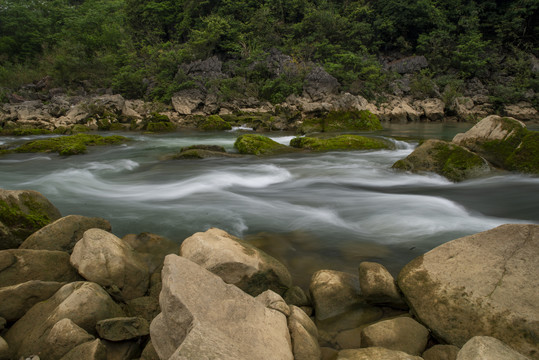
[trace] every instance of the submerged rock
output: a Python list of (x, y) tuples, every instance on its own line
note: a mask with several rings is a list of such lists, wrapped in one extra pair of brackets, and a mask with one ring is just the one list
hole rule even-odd
[(275, 155), (293, 152), (297, 151), (297, 150), (288, 146), (279, 143), (267, 137), (261, 135), (251, 134), (246, 134), (237, 138), (233, 146), (238, 150), (240, 154), (248, 154), (260, 156), (265, 155)]
[(87, 150), (87, 146), (108, 145), (118, 144), (127, 142), (129, 139), (125, 137), (117, 135), (109, 136), (103, 136), (92, 134), (84, 134), (80, 133), (75, 135), (55, 137), (47, 139), (34, 140), (20, 146), (13, 151), (23, 153), (46, 152), (56, 152), (62, 155), (73, 155), (85, 153)]
[(398, 284), (411, 308), (421, 322), (430, 328), (435, 336), (452, 345), (463, 346), (468, 340), (477, 335), (486, 335), (496, 337), (523, 354), (539, 359), (539, 346), (537, 340), (539, 332), (539, 313), (536, 306), (537, 290), (539, 286), (539, 257), (536, 256), (539, 251), (539, 225), (512, 225), (501, 226), (491, 230), (457, 239), (444, 244), (417, 258), (405, 266), (398, 276)]
[(290, 143), (291, 147), (314, 151), (334, 151), (357, 150), (369, 150), (388, 149), (392, 147), (390, 143), (382, 139), (372, 138), (356, 135), (341, 135), (336, 137), (328, 138), (300, 137), (292, 139)]

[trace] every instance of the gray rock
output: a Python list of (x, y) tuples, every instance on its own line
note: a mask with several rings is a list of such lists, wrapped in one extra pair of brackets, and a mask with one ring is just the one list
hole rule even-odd
[(288, 289), (285, 293), (283, 297), (287, 304), (291, 305), (295, 305), (299, 307), (306, 306), (310, 306), (311, 304), (307, 296), (303, 290), (303, 289), (298, 286), (293, 286)]
[(428, 329), (411, 318), (405, 317), (401, 317), (393, 319), (381, 321), (372, 325), (365, 327), (361, 334), (361, 343), (363, 347), (381, 347), (392, 350), (402, 351), (412, 355), (419, 355), (424, 351), (428, 341), (429, 333)]
[(230, 359), (238, 360), (243, 359), (293, 359), (290, 338), (285, 316), (281, 313), (267, 308), (259, 302), (236, 287), (225, 283), (217, 276), (185, 258), (169, 254), (165, 259), (162, 275), (163, 285), (160, 300), (162, 312), (152, 321), (150, 329), (153, 346), (161, 358), (171, 359), (212, 358), (225, 360)]
[(133, 339), (144, 336), (149, 334), (149, 323), (144, 318), (138, 317), (120, 317), (118, 318), (111, 318), (98, 321), (96, 327), (97, 333), (99, 334), (100, 338), (112, 341), (120, 341)]
[(372, 262), (362, 262), (359, 266), (359, 283), (362, 295), (364, 296), (366, 302), (376, 304), (395, 306), (399, 308), (407, 308), (397, 289), (395, 279), (384, 266), (380, 264)]
[(148, 268), (138, 254), (126, 243), (112, 234), (100, 229), (90, 229), (85, 232), (82, 239), (75, 245), (70, 260), (73, 265), (83, 277), (90, 281), (93, 281), (107, 288), (118, 288), (123, 299), (128, 300), (143, 296), (148, 289), (149, 281), (149, 273)]
[(317, 102), (322, 100), (328, 96), (331, 95), (337, 94), (339, 89), (340, 85), (337, 79), (325, 71), (323, 67), (319, 66), (315, 66), (307, 75), (305, 79), (303, 91), (305, 97), (310, 97), (312, 101)]
[(189, 115), (196, 111), (199, 107), (203, 105), (206, 96), (201, 90), (195, 89), (186, 89), (181, 91), (174, 94), (171, 99), (173, 107), (179, 114), (184, 115)]
[(158, 297), (150, 296), (145, 296), (126, 301), (128, 316), (139, 316), (145, 319), (150, 323), (161, 311), (159, 305)]
[(41, 357), (45, 360), (45, 356), (51, 359), (59, 359), (77, 346), (86, 342), (93, 341), (94, 337), (78, 326), (71, 320), (67, 318), (64, 318), (57, 322), (51, 329), (46, 338), (47, 348), (50, 351), (41, 353)]
[(422, 356), (424, 360), (456, 360), (458, 353), (460, 349), (453, 345), (434, 345), (423, 353)]
[(428, 63), (427, 59), (423, 56), (412, 56), (405, 58), (396, 60), (389, 63), (386, 66), (389, 71), (394, 71), (400, 74), (412, 73), (420, 70), (424, 68), (428, 67)]
[(228, 284), (234, 284), (249, 294), (255, 296), (269, 289), (281, 295), (292, 285), (291, 275), (283, 264), (255, 247), (217, 228), (213, 228), (203, 233), (199, 232), (184, 240), (181, 246), (180, 255), (187, 258), (219, 276)]
[(47, 355), (55, 349), (49, 345), (49, 335), (56, 324), (63, 319), (69, 319), (79, 327), (91, 334), (95, 334), (95, 326), (98, 321), (107, 318), (123, 316), (123, 312), (119, 306), (113, 302), (109, 295), (98, 284), (87, 282), (74, 282), (64, 286), (49, 299), (35, 305), (9, 329), (5, 337), (16, 358), (33, 354), (42, 354), (43, 358), (48, 359)]
[(179, 68), (184, 74), (196, 79), (202, 79), (207, 80), (220, 78), (227, 77), (222, 71), (222, 63), (217, 56), (213, 56), (204, 60), (197, 60), (193, 62), (186, 64), (182, 64)]
[(312, 275), (309, 288), (315, 311), (316, 320), (325, 320), (346, 312), (364, 303), (363, 299), (360, 294), (360, 290), (358, 277), (347, 273), (331, 270), (321, 270)]
[(312, 360), (321, 359), (321, 351), (318, 342), (318, 331), (313, 321), (299, 308), (293, 305), (290, 307), (291, 313), (288, 319), (288, 325), (292, 341), (294, 358), (296, 360)]
[(290, 316), (290, 308), (281, 296), (271, 290), (267, 290), (257, 296), (256, 295), (256, 299), (269, 309), (272, 309), (280, 312), (286, 316)]
[(539, 251), (539, 225), (521, 225), (507, 224), (491, 230), (457, 239), (444, 244), (417, 258), (405, 266), (399, 274), (398, 284), (411, 308), (417, 316), (437, 337), (450, 344), (462, 346), (475, 335), (486, 335), (496, 337), (523, 354), (538, 358), (539, 347), (534, 334), (539, 334), (539, 315), (536, 304), (537, 292), (539, 285), (539, 259), (536, 255)]
[(107, 360), (107, 350), (106, 348), (100, 339), (96, 339), (96, 340), (79, 345), (73, 349), (64, 356), (59, 360)]
[(69, 262), (69, 254), (60, 251), (11, 249), (13, 250), (0, 250), (0, 287), (10, 286), (34, 280), (38, 280), (50, 282), (70, 282), (80, 280), (80, 276), (76, 272)]
[(39, 302), (49, 298), (66, 283), (32, 280), (19, 284), (0, 288), (0, 316), (11, 322), (15, 321), (22, 317), (32, 306)]
[(517, 352), (499, 340), (495, 338), (487, 336), (475, 336), (466, 343), (458, 353), (456, 360), (481, 360), (485, 359), (492, 360), (529, 360), (529, 358)]
[(77, 215), (69, 215), (59, 219), (35, 232), (31, 235), (21, 244), (20, 249), (30, 249), (53, 250), (63, 251), (71, 253), (74, 246), (82, 237), (85, 231), (92, 228), (99, 228), (106, 231), (111, 231), (111, 226), (108, 221), (100, 218), (94, 218)]
[(387, 349), (379, 347), (368, 347), (370, 348), (354, 349), (348, 349), (339, 351), (338, 356), (336, 360), (424, 360), (420, 357), (411, 355), (404, 352), (392, 350)]
[(124, 236), (122, 240), (129, 244), (144, 260), (148, 267), (150, 274), (156, 271), (163, 263), (165, 256), (169, 254), (178, 254), (180, 246), (167, 238), (151, 233), (141, 233), (139, 234), (129, 234)]
[(0, 250), (4, 249), (17, 248), (30, 235), (42, 227), (61, 217), (61, 215), (57, 208), (51, 203), (40, 193), (36, 191), (26, 190), (6, 190), (0, 189)]

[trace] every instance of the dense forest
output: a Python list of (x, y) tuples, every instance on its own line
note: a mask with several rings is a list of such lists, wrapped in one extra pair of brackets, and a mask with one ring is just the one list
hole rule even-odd
[[(204, 86), (224, 97), (252, 96), (278, 103), (291, 94), (300, 92), (308, 67), (317, 64), (339, 80), (342, 90), (374, 99), (384, 93), (400, 75), (387, 69), (387, 62), (413, 55), (424, 55), (429, 66), (413, 74), (411, 89), (414, 96), (456, 96), (473, 80), (484, 84), (493, 102), (501, 104), (525, 99), (538, 107), (539, 79), (537, 75), (539, 51), (539, 0), (376, 0), (212, 0), (0, 0), (0, 98), (6, 102), (6, 94), (25, 84), (35, 82), (48, 75), (57, 87), (75, 89), (83, 83), (94, 88), (110, 88), (126, 97), (168, 102), (174, 92), (198, 85), (196, 79), (187, 76), (181, 65), (216, 56), (222, 63), (225, 76), (205, 80)], [(293, 58), (294, 71), (271, 71), (266, 60), (270, 53), (284, 54)]]

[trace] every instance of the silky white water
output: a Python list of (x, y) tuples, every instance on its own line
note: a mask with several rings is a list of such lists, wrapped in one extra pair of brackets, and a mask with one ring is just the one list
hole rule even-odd
[[(126, 145), (96, 148), (90, 148), (87, 154), (68, 157), (62, 157), (55, 154), (14, 154), (0, 157), (0, 187), (7, 189), (32, 189), (42, 192), (64, 215), (73, 214), (102, 217), (111, 222), (114, 233), (120, 237), (128, 233), (153, 232), (179, 242), (194, 233), (217, 227), (250, 241), (282, 260), (291, 270), (298, 283), (305, 285), (314, 270), (326, 268), (356, 272), (360, 260), (380, 261), (396, 274), (401, 267), (416, 256), (451, 239), (493, 228), (504, 223), (539, 223), (539, 178), (505, 173), (455, 184), (437, 175), (413, 175), (392, 170), (391, 165), (411, 152), (418, 143), (394, 140), (397, 150), (340, 152), (316, 154), (300, 154), (263, 158), (249, 156), (229, 159), (185, 160), (164, 160), (166, 156), (178, 152), (181, 147), (196, 144), (210, 144), (221, 145), (231, 152), (239, 131), (216, 133), (180, 132), (166, 135), (124, 134), (134, 140)], [(460, 128), (429, 127), (425, 124), (421, 130), (412, 126), (393, 129), (377, 134), (418, 135), (429, 137), (451, 138)], [(269, 136), (282, 143), (288, 143), (294, 135), (273, 133)], [(0, 140), (6, 144), (24, 141), (20, 138), (5, 137)]]

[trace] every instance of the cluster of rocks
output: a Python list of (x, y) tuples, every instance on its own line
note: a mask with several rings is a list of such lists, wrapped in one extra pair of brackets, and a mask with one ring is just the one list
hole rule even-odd
[(419, 257), (404, 267), (396, 280), (380, 263), (360, 262), (357, 275), (322, 269), (312, 275), (308, 292), (293, 284), (292, 276), (283, 264), (252, 245), (216, 228), (195, 234), (184, 240), (180, 247), (166, 239), (152, 234), (127, 235), (122, 239), (114, 236), (107, 220), (73, 215), (62, 217), (56, 212), (50, 213), (49, 224), (27, 236), (19, 230), (8, 214), (19, 211), (20, 219), (31, 212), (22, 200), (44, 204), (48, 201), (40, 193), (3, 190), (0, 199), (0, 242), (6, 250), (0, 250), (0, 359), (147, 359), (324, 359), (352, 360), (365, 359), (459, 359), (539, 359), (539, 313), (535, 304), (536, 290), (539, 285), (538, 267), (539, 225), (506, 225), (481, 233), (450, 241)]

